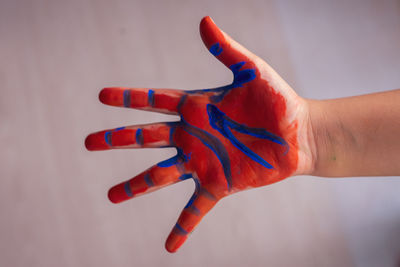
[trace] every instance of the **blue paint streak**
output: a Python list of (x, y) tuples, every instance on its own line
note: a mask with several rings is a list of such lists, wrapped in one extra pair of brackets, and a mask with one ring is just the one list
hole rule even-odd
[(154, 105), (154, 92), (155, 94), (154, 90), (151, 90), (151, 88), (148, 92), (148, 103), (152, 108)]
[(174, 165), (178, 163), (178, 156), (175, 156), (171, 158), (158, 163), (157, 166), (162, 167), (169, 167)]
[(240, 62), (230, 66), (231, 71), (232, 70), (234, 77), (234, 79), (232, 85), (234, 87), (242, 87), (243, 85), (244, 84), (253, 80), (256, 78), (255, 69), (250, 69), (240, 70), (245, 64), (247, 62)]
[(186, 94), (184, 95), (180, 98), (177, 108), (177, 110), (180, 114), (181, 113), (181, 109), (187, 98), (187, 95)]
[(129, 182), (129, 181), (124, 184), (124, 189), (127, 196), (132, 197), (133, 197), (133, 191), (132, 193), (131, 188)]
[(190, 210), (191, 212), (192, 210), (192, 213), (198, 216), (202, 213), (201, 212), (197, 207), (193, 205)]
[[(200, 193), (204, 194), (204, 191), (208, 193), (204, 188), (201, 188), (200, 183), (198, 179), (194, 178), (195, 186), (196, 188), (194, 193), (185, 207), (187, 210), (198, 216), (202, 213), (201, 212), (194, 204), (195, 201), (198, 197)], [(207, 198), (209, 197), (207, 196), (206, 196)]]
[(214, 195), (204, 188), (201, 188), (200, 191), (201, 191), (200, 193), (204, 196), (210, 200), (215, 201), (216, 199), (216, 197)]
[(187, 235), (188, 233), (185, 229), (181, 228), (183, 227), (177, 223), (176, 223), (175, 227), (178, 231), (179, 233), (177, 234), (182, 235)]
[(265, 130), (266, 129), (260, 128), (254, 128), (245, 126), (234, 121), (227, 117), (226, 118), (226, 124), (232, 129), (237, 131), (238, 132), (246, 134), (255, 137), (268, 140), (283, 146), (285, 147), (285, 151), (282, 153), (286, 155), (289, 150), (289, 145), (283, 138)]
[(104, 136), (105, 140), (106, 143), (110, 146), (112, 146), (112, 133), (118, 131), (125, 129), (125, 127), (118, 127), (120, 128), (116, 128), (115, 130), (105, 132)]
[(166, 122), (166, 125), (170, 127), (169, 140), (169, 144), (170, 142), (169, 146), (176, 146), (175, 143), (174, 138), (173, 140), (176, 128), (180, 125), (180, 122), (174, 121), (176, 122)]
[(192, 176), (191, 174), (184, 174), (182, 175), (178, 178), (178, 179), (183, 181), (188, 179), (193, 177)]
[(140, 129), (137, 129), (135, 137), (136, 141), (137, 144), (142, 145), (143, 145), (143, 134), (142, 129), (138, 128)]
[(195, 178), (193, 179), (195, 183), (195, 190), (196, 192), (201, 188), (200, 183), (198, 179), (199, 178)]
[(131, 105), (131, 94), (130, 90), (125, 90), (123, 93), (123, 101), (124, 107), (130, 107)]
[(112, 146), (112, 132), (110, 131), (106, 131), (104, 135), (105, 141), (109, 146)]
[(242, 133), (255, 137), (269, 140), (276, 143), (284, 146), (288, 146), (287, 142), (282, 138), (274, 134), (269, 132), (262, 128), (254, 128), (245, 126), (234, 121), (227, 117), (226, 118), (226, 123), (230, 128)]
[(199, 139), (203, 144), (213, 151), (219, 160), (222, 165), (224, 172), (225, 177), (227, 182), (228, 190), (230, 190), (232, 186), (232, 179), (230, 161), (229, 156), (224, 146), (218, 138), (207, 132), (203, 130), (188, 123), (182, 118), (182, 126), (185, 131)]
[(188, 161), (190, 158), (188, 155), (184, 154), (183, 150), (182, 149), (178, 147), (177, 149), (178, 151), (177, 155), (164, 161), (158, 163), (157, 166), (162, 167), (170, 167), (177, 164), (181, 164)]
[(193, 204), (195, 200), (198, 196), (197, 194), (193, 194), (191, 198), (187, 204), (184, 209), (187, 209), (185, 210), (189, 211), (198, 216), (201, 214), (200, 210)]
[(221, 94), (210, 97), (210, 100), (216, 103), (220, 102), (225, 96), (229, 91), (235, 88), (244, 86), (242, 85), (255, 79), (256, 78), (255, 69), (252, 69), (240, 70), (244, 65), (247, 62), (240, 62), (230, 66), (231, 71), (232, 70), (234, 77), (232, 84), (228, 86), (223, 90)]
[(229, 85), (217, 88), (212, 89), (208, 89), (196, 90), (185, 91), (186, 93), (193, 94), (198, 93), (203, 94), (207, 92), (216, 92), (217, 94), (210, 97), (210, 101), (216, 103), (221, 102), (227, 93), (231, 90), (238, 87), (242, 87), (246, 83), (250, 82), (256, 78), (256, 73), (255, 69), (250, 69), (240, 70), (245, 64), (247, 62), (240, 62), (230, 66), (230, 68), (233, 73), (234, 78), (232, 83)]
[(193, 203), (197, 197), (197, 193), (198, 192), (194, 193), (187, 204), (186, 203), (185, 209), (191, 207)]
[(234, 136), (226, 125), (225, 124), (222, 130), (216, 129), (221, 132), (222, 136), (223, 135), (228, 139), (230, 140), (232, 144), (253, 160), (257, 162), (263, 166), (269, 169), (273, 169), (274, 167), (257, 154), (255, 153), (250, 149), (242, 143)]
[(228, 117), (214, 105), (208, 103), (207, 108), (207, 112), (209, 117), (209, 121), (211, 126), (218, 131), (226, 138), (231, 141), (232, 144), (253, 160), (265, 167), (271, 169), (274, 167), (265, 160), (242, 143), (234, 136), (230, 130), (230, 128), (242, 133), (250, 135), (259, 138), (266, 139), (284, 146), (288, 149), (288, 145), (286, 141), (282, 138), (269, 132), (264, 129), (260, 128), (252, 128), (238, 123), (234, 121)]
[(176, 126), (174, 125), (172, 126), (170, 126), (169, 141), (169, 142), (171, 146), (175, 146), (175, 144), (174, 139), (173, 139), (176, 128)]
[(215, 56), (216, 56), (220, 55), (223, 51), (223, 50), (219, 43), (218, 42), (214, 44), (210, 47), (209, 51)]
[(147, 185), (150, 187), (154, 186), (154, 183), (151, 178), (149, 173), (146, 173), (144, 177), (144, 179)]

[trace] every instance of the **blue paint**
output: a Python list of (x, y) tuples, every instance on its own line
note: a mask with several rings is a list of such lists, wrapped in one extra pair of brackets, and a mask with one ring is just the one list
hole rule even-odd
[(122, 130), (126, 128), (124, 127), (119, 127), (114, 130), (105, 132), (104, 135), (104, 139), (109, 146), (112, 146), (112, 134), (113, 132), (117, 132)]
[(177, 155), (173, 157), (163, 161), (157, 164), (157, 166), (162, 167), (170, 167), (174, 165), (181, 164), (188, 161), (190, 158), (190, 154), (189, 156), (185, 154), (181, 148), (177, 147)]
[(189, 210), (194, 214), (197, 216), (200, 216), (201, 215), (201, 211), (195, 206), (193, 205)]
[(187, 204), (184, 209), (186, 209), (194, 214), (198, 216), (201, 213), (199, 209), (194, 205), (194, 201), (197, 199), (198, 195), (198, 190), (196, 190), (194, 194), (192, 196)]
[(216, 56), (220, 55), (223, 51), (223, 50), (219, 43), (218, 42), (214, 44), (210, 47), (209, 51), (215, 56)]
[(131, 94), (130, 90), (125, 90), (123, 93), (123, 101), (124, 107), (131, 107)]
[(234, 136), (226, 125), (225, 124), (222, 130), (216, 129), (218, 130), (228, 139), (230, 140), (232, 144), (253, 160), (257, 162), (263, 166), (269, 169), (273, 169), (274, 167), (257, 154), (255, 153), (250, 149), (242, 143)]
[(144, 180), (148, 186), (149, 187), (150, 187), (154, 186), (154, 182), (153, 182), (149, 173), (146, 173), (144, 177)]
[(131, 188), (128, 180), (126, 183), (125, 181), (124, 188), (125, 192), (127, 196), (132, 197), (133, 197), (133, 191), (132, 193)]
[(170, 127), (169, 138), (169, 143), (171, 146), (175, 146), (174, 135), (176, 128), (175, 124), (172, 125), (171, 123)]
[(177, 108), (177, 110), (180, 114), (181, 113), (181, 109), (185, 102), (187, 98), (187, 95), (186, 94), (184, 95), (180, 98)]
[(255, 69), (251, 69), (239, 70), (244, 66), (245, 62), (239, 62), (239, 63), (231, 65), (230, 68), (232, 70), (234, 77), (232, 84), (224, 88), (222, 92), (218, 95), (210, 96), (210, 100), (216, 103), (220, 102), (225, 96), (229, 91), (235, 88), (244, 86), (242, 85), (255, 79), (256, 78)]
[(152, 108), (154, 105), (154, 92), (155, 94), (154, 90), (151, 90), (151, 88), (148, 92), (148, 103)]
[(228, 117), (214, 105), (211, 104), (207, 104), (207, 112), (209, 117), (209, 121), (211, 126), (218, 131), (226, 138), (236, 147), (253, 160), (265, 167), (271, 169), (274, 167), (238, 140), (232, 133), (230, 129), (259, 138), (266, 139), (276, 143), (285, 146), (287, 150), (289, 148), (287, 142), (282, 138), (269, 132), (264, 129), (260, 128), (252, 128), (238, 123), (234, 121)]
[(226, 123), (230, 128), (242, 133), (255, 137), (265, 139), (267, 139), (278, 144), (286, 146), (288, 145), (286, 141), (282, 138), (276, 135), (269, 132), (262, 128), (255, 128), (247, 127), (236, 122), (226, 117)]
[[(198, 198), (199, 194), (201, 194), (207, 198), (214, 201), (217, 199), (210, 193), (205, 189), (201, 187), (200, 183), (198, 178), (193, 177), (193, 181), (195, 182), (195, 191), (184, 208), (185, 209), (189, 212), (193, 213), (194, 215), (198, 216), (202, 213), (201, 212), (194, 204), (195, 200)], [(185, 180), (189, 178), (192, 178), (192, 174), (184, 174), (178, 179), (183, 180)]]
[(182, 174), (178, 179), (183, 181), (188, 179), (193, 177), (192, 176), (191, 174)]
[(198, 178), (194, 178), (193, 180), (195, 183), (195, 191), (198, 192), (196, 191), (200, 190), (201, 186)]
[(229, 128), (233, 129), (238, 132), (242, 133), (255, 137), (268, 140), (276, 143), (285, 147), (284, 155), (288, 152), (289, 148), (289, 146), (287, 142), (282, 138), (270, 132), (269, 132), (262, 128), (256, 128), (248, 127), (244, 125), (240, 124), (225, 116), (225, 121)]
[(185, 207), (188, 211), (198, 216), (202, 213), (201, 212), (194, 204), (195, 201), (198, 197), (200, 193), (210, 199), (210, 197), (209, 195), (205, 195), (204, 193), (209, 194), (212, 196), (212, 200), (215, 200), (215, 197), (206, 190), (205, 189), (201, 187), (199, 180), (196, 178), (194, 178), (195, 186), (195, 191)]
[(141, 128), (140, 128), (138, 129), (137, 129), (135, 137), (136, 141), (137, 144), (142, 145), (143, 145), (143, 133)]
[(178, 156), (175, 156), (171, 158), (158, 163), (157, 166), (162, 167), (170, 167), (178, 163)]
[(200, 184), (199, 180), (195, 178), (193, 180), (196, 188), (195, 189), (193, 194), (191, 198), (190, 198), (188, 203), (186, 204), (185, 209), (192, 207), (193, 203), (196, 199), (198, 196), (199, 191), (201, 187)]
[(212, 89), (208, 89), (196, 90), (185, 91), (186, 93), (193, 94), (197, 93), (202, 94), (209, 92), (215, 92), (215, 95), (210, 96), (210, 101), (216, 103), (221, 102), (227, 93), (231, 90), (238, 87), (242, 87), (246, 83), (250, 82), (256, 78), (256, 73), (255, 69), (250, 69), (240, 70), (245, 64), (247, 62), (240, 62), (229, 66), (232, 72), (234, 77), (233, 82), (229, 85)]
[(169, 146), (176, 146), (174, 139), (174, 136), (176, 129), (180, 124), (181, 123), (176, 121), (174, 122), (166, 122), (166, 125), (170, 127), (169, 138)]
[(241, 69), (245, 64), (247, 62), (240, 62), (230, 66), (231, 71), (232, 70), (234, 77), (234, 79), (232, 85), (234, 88), (237, 87), (242, 87), (243, 85), (244, 84), (249, 82), (255, 79), (256, 78), (255, 69), (249, 69), (241, 70)]
[(200, 191), (201, 194), (210, 200), (214, 201), (218, 199), (214, 196), (214, 195), (204, 188), (201, 188)]
[(125, 127), (118, 127), (120, 128), (116, 128), (115, 130), (110, 131), (106, 131), (104, 135), (105, 141), (109, 146), (112, 146), (112, 133), (118, 131), (125, 129)]
[(186, 122), (182, 116), (182, 126), (185, 131), (191, 135), (197, 138), (206, 146), (213, 151), (219, 160), (222, 165), (225, 177), (227, 182), (228, 190), (230, 190), (232, 186), (232, 179), (230, 161), (229, 156), (224, 146), (218, 138), (207, 132)]
[(193, 204), (193, 203), (197, 197), (197, 192), (195, 192), (192, 196), (187, 204), (186, 203), (185, 209), (188, 208), (190, 208)]
[(110, 131), (106, 131), (104, 135), (105, 141), (109, 146), (112, 146), (112, 132)]
[(175, 229), (177, 230), (177, 234), (182, 235), (186, 235), (189, 233), (184, 229), (183, 229), (181, 225), (177, 223), (176, 222)]

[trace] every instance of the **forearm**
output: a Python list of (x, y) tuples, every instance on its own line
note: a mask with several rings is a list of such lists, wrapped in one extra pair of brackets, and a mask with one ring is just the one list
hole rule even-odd
[(381, 176), (400, 175), (400, 89), (386, 92), (338, 99), (320, 101), (316, 100), (307, 100), (310, 114), (310, 121), (315, 145), (313, 170), (309, 174), (319, 176), (337, 177), (350, 176)]

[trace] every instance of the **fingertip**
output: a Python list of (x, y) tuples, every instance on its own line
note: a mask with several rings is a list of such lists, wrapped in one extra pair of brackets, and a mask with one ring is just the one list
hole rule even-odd
[(181, 247), (188, 237), (187, 235), (179, 235), (173, 232), (175, 231), (173, 230), (168, 237), (165, 244), (165, 247), (168, 252), (173, 253), (177, 252), (179, 249)]
[(100, 102), (104, 104), (107, 104), (107, 101), (106, 101), (109, 97), (110, 96), (111, 88), (103, 88), (99, 93), (98, 97)]
[(87, 136), (85, 140), (85, 146), (87, 150), (91, 151), (106, 150), (110, 148), (109, 144), (106, 143), (105, 136), (104, 138), (105, 132), (103, 131), (101, 132), (93, 133)]
[(165, 249), (170, 253), (174, 253), (178, 250), (175, 249), (174, 251), (170, 246), (168, 246), (166, 242), (165, 247)]
[(85, 139), (85, 143), (84, 141), (85, 146), (88, 151), (93, 151), (94, 149), (93, 143), (92, 141), (93, 137), (92, 139), (93, 134), (88, 135)]
[(208, 24), (206, 23), (214, 22), (210, 16), (206, 16), (202, 18), (200, 23), (200, 27), (203, 25)]
[(108, 198), (113, 204), (117, 204), (123, 201), (124, 200), (126, 200), (121, 197), (122, 196), (124, 192), (121, 192), (120, 187), (116, 186), (114, 186), (108, 190)]
[(222, 32), (212, 19), (211, 17), (207, 16), (201, 20), (200, 25), (200, 34), (203, 41), (208, 50), (209, 49), (214, 45), (217, 43), (221, 44), (224, 40), (224, 36)]
[(203, 17), (200, 23), (199, 27), (201, 36), (203, 40), (204, 41), (207, 34), (210, 30), (212, 25), (216, 26), (214, 22), (211, 18), (210, 16), (207, 16)]

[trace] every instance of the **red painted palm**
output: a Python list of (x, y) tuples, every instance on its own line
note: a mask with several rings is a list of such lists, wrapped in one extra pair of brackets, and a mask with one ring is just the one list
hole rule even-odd
[(179, 248), (207, 212), (223, 197), (242, 190), (267, 185), (297, 174), (302, 174), (310, 168), (312, 160), (309, 144), (308, 117), (307, 107), (304, 100), (296, 95), (289, 85), (266, 63), (233, 40), (219, 29), (208, 16), (201, 21), (200, 28), (201, 35), (207, 49), (233, 72), (234, 78), (232, 84), (218, 88), (191, 91), (164, 89), (132, 88), (106, 88), (101, 91), (100, 100), (105, 104), (180, 115), (181, 120), (177, 122), (130, 126), (107, 130), (88, 135), (85, 143), (88, 150), (101, 150), (118, 148), (177, 147), (177, 155), (156, 165), (133, 178), (110, 189), (109, 197), (112, 202), (117, 203), (158, 189), (170, 184), (191, 178), (195, 181), (196, 187), (194, 194), (187, 204), (167, 240), (166, 247), (168, 251), (173, 252)]

